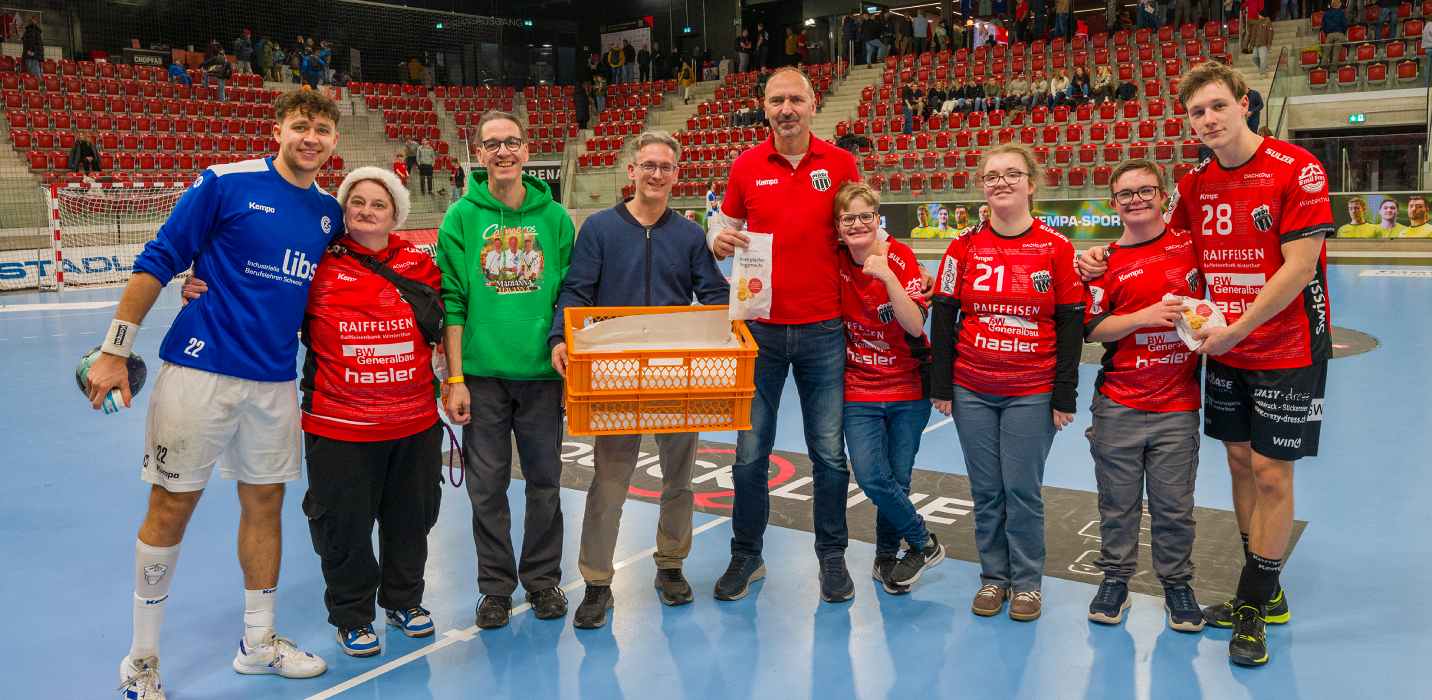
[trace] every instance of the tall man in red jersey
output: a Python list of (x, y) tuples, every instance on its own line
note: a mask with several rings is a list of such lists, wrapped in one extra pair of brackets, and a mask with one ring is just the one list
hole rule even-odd
[(762, 540), (769, 513), (768, 471), (781, 395), (788, 375), (794, 372), (814, 479), (813, 519), (822, 598), (830, 603), (851, 599), (855, 587), (843, 560), (848, 541), (845, 513), (849, 476), (843, 445), (842, 417), (846, 336), (841, 318), (837, 247), (833, 201), (842, 184), (860, 179), (853, 155), (811, 135), (810, 124), (817, 105), (810, 80), (796, 68), (781, 68), (768, 78), (763, 99), (765, 114), (772, 128), (772, 139), (745, 152), (733, 163), (724, 201), (707, 237), (717, 258), (727, 257), (748, 241), (742, 230), (773, 234), (772, 306), (769, 317), (749, 324), (760, 349), (755, 368), (756, 395), (752, 408), (752, 429), (739, 433), (734, 474), (732, 561), (714, 588), (717, 600), (735, 600), (746, 596), (750, 583), (763, 577)]
[[(1209, 625), (1234, 628), (1229, 658), (1239, 665), (1258, 666), (1268, 662), (1265, 623), (1282, 624), (1290, 619), (1287, 599), (1278, 581), (1293, 522), (1293, 462), (1317, 454), (1327, 363), (1331, 355), (1330, 301), (1326, 285), (1325, 237), (1334, 232), (1325, 169), (1312, 155), (1293, 144), (1259, 136), (1246, 127), (1247, 85), (1239, 72), (1213, 61), (1192, 68), (1180, 80), (1180, 99), (1187, 108), (1191, 129), (1215, 154), (1180, 181), (1169, 216), (1169, 227), (1191, 230), (1211, 300), (1227, 315), (1228, 327), (1202, 329), (1199, 353), (1208, 357), (1205, 387), (1205, 434), (1225, 442), (1233, 485), (1235, 513), (1246, 540), (1247, 554), (1236, 599), (1204, 609)], [(1102, 256), (1101, 251), (1081, 257), (1084, 273), (1103, 272), (1087, 264)]]

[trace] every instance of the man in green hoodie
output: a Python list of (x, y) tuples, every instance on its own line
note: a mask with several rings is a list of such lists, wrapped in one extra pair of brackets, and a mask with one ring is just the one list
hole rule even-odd
[[(483, 597), (477, 609), (477, 625), (483, 629), (506, 626), (519, 578), (538, 619), (564, 618), (568, 601), (559, 586), (563, 528), (559, 494), (562, 423), (562, 383), (549, 361), (547, 339), (558, 294), (569, 265), (576, 230), (567, 212), (553, 199), (546, 183), (521, 171), (529, 156), (525, 126), (511, 114), (493, 111), (482, 115), (478, 127), (480, 170), (474, 169), (464, 197), (449, 208), (439, 230), (437, 261), (443, 276), (443, 296), (446, 312), (446, 350), (453, 376), (448, 379), (445, 407), (455, 423), (463, 425), (463, 441), (478, 563), (478, 588)], [(514, 557), (508, 495), (515, 433), (526, 492), (524, 531), (520, 567)]]

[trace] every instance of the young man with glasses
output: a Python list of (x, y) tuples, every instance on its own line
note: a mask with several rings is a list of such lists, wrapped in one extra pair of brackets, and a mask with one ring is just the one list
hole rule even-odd
[[(461, 426), (478, 562), (478, 588), (483, 597), (477, 611), (477, 626), (491, 629), (506, 625), (519, 579), (538, 619), (565, 617), (568, 601), (559, 586), (563, 531), (560, 497), (562, 417), (562, 381), (549, 360), (547, 338), (560, 285), (568, 270), (575, 230), (569, 215), (553, 198), (546, 182), (521, 170), (529, 155), (524, 124), (511, 114), (491, 110), (477, 124), (482, 170), (474, 170), (463, 198), (449, 208), (439, 230), (437, 262), (442, 272), (446, 322), (446, 349), (450, 371), (446, 409)], [(514, 433), (525, 483), (524, 535), (520, 564), (514, 557), (508, 499)], [(488, 264), (493, 251), (502, 251), (496, 267)]]
[[(694, 299), (704, 305), (726, 304), (730, 287), (707, 248), (702, 227), (669, 209), (671, 189), (678, 180), (680, 144), (666, 132), (650, 131), (637, 136), (630, 147), (626, 173), (635, 187), (634, 197), (586, 219), (573, 251), (572, 266), (564, 281), (548, 338), (552, 366), (565, 378), (568, 359), (563, 310), (570, 306), (689, 306)], [(642, 434), (598, 436), (594, 442), (594, 476), (586, 497), (578, 565), (588, 589), (574, 616), (574, 626), (585, 629), (604, 627), (613, 601), (611, 586), (614, 573), (613, 559), (623, 507), (637, 461)], [(656, 538), (656, 588), (664, 605), (673, 606), (692, 602), (692, 591), (681, 570), (691, 546), (693, 505), (691, 478), (696, 456), (698, 432), (655, 434), (663, 485)]]
[[(1180, 93), (1193, 132), (1214, 153), (1180, 181), (1167, 219), (1171, 228), (1189, 228), (1211, 301), (1223, 311), (1229, 325), (1195, 331), (1201, 343), (1197, 351), (1208, 358), (1204, 388), (1205, 434), (1224, 442), (1232, 481), (1234, 510), (1244, 541), (1245, 560), (1235, 599), (1204, 609), (1207, 624), (1234, 630), (1228, 651), (1233, 664), (1261, 667), (1269, 660), (1265, 625), (1288, 623), (1291, 613), (1279, 578), (1294, 523), (1293, 466), (1299, 458), (1317, 456), (1327, 367), (1333, 346), (1324, 238), (1333, 232), (1327, 177), (1319, 161), (1301, 147), (1254, 133), (1247, 127), (1247, 85), (1240, 72), (1213, 61), (1188, 70), (1180, 79)], [(1104, 274), (1103, 248), (1086, 251), (1077, 261), (1085, 276)]]
[(1086, 285), (1085, 340), (1104, 343), (1105, 352), (1092, 405), (1093, 426), (1086, 431), (1095, 465), (1100, 515), (1101, 552), (1097, 564), (1105, 577), (1089, 607), (1088, 619), (1102, 624), (1119, 624), (1129, 604), (1128, 581), (1136, 572), (1142, 515), (1142, 496), (1147, 487), (1154, 568), (1164, 590), (1168, 626), (1188, 633), (1202, 630), (1205, 622), (1192, 588), (1194, 527), (1193, 507), (1199, 443), (1199, 362), (1173, 329), (1183, 309), (1181, 300), (1164, 301), (1165, 295), (1204, 297), (1191, 235), (1185, 230), (1167, 228), (1161, 216), (1167, 202), (1162, 171), (1153, 162), (1139, 159), (1121, 162), (1110, 177), (1111, 202), (1125, 225), (1121, 238), (1107, 248), (1109, 270)]

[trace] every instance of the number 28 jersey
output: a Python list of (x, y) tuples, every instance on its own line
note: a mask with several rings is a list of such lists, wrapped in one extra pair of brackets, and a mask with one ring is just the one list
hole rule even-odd
[(1022, 396), (1051, 392), (1055, 377), (1056, 353), (1055, 311), (1057, 307), (1082, 307), (1084, 290), (1073, 266), (1074, 246), (1066, 237), (1037, 219), (1028, 231), (1015, 237), (1001, 237), (986, 224), (951, 243), (941, 263), (936, 280), (936, 295), (959, 303), (960, 313), (956, 334), (956, 355), (953, 371), (954, 383), (971, 391), (1000, 396)]
[[(1237, 167), (1226, 168), (1210, 157), (1179, 181), (1168, 219), (1169, 227), (1190, 230), (1211, 300), (1222, 310), (1230, 324), (1243, 315), (1265, 285), (1284, 264), (1280, 245), (1316, 235), (1330, 236), (1334, 231), (1326, 175), (1322, 165), (1305, 149), (1276, 139), (1266, 137), (1251, 160)], [(1217, 360), (1231, 367), (1254, 370), (1299, 368), (1331, 357), (1330, 303), (1326, 281), (1326, 245), (1320, 251), (1315, 276), (1293, 301)]]

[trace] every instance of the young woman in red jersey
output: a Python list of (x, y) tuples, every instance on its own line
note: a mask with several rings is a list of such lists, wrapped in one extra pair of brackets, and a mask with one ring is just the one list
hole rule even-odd
[(1040, 170), (1032, 153), (1023, 146), (1008, 143), (986, 152), (978, 172), (992, 216), (973, 232), (952, 242), (942, 261), (937, 280), (932, 326), (932, 399), (937, 410), (954, 417), (975, 502), (977, 547), (980, 553), (982, 583), (971, 610), (982, 617), (998, 614), (1009, 596), (1011, 619), (1026, 621), (1038, 618), (1042, 608), (1041, 585), (1045, 554), (1042, 484), (1045, 463), (1055, 432), (1072, 422), (1076, 408), (1077, 366), (1082, 344), (1083, 288), (1073, 268), (1074, 246), (1063, 236), (1030, 214)]
[[(890, 594), (906, 593), (926, 569), (944, 560), (944, 548), (927, 528), (909, 499), (912, 468), (931, 410), (928, 391), (929, 346), (924, 333), (926, 303), (921, 292), (920, 266), (912, 250), (902, 242), (881, 237), (879, 229), (879, 196), (868, 184), (853, 182), (844, 184), (833, 200), (837, 229), (843, 247), (838, 259), (846, 349), (843, 427), (854, 475), (863, 492), (877, 508), (875, 577)], [(902, 538), (909, 548), (905, 556), (897, 559)]]

